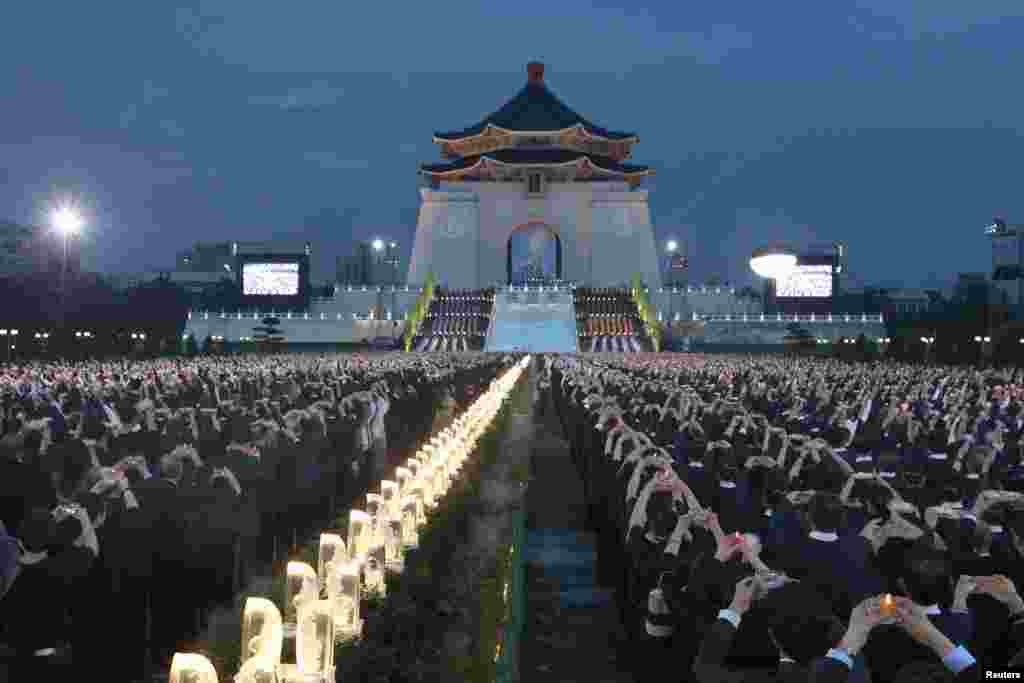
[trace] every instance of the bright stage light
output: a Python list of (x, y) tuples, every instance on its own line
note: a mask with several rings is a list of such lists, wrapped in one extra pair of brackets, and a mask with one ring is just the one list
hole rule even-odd
[(779, 280), (785, 278), (797, 264), (797, 256), (785, 248), (774, 247), (756, 250), (753, 254), (749, 263), (751, 268), (757, 275), (769, 279)]

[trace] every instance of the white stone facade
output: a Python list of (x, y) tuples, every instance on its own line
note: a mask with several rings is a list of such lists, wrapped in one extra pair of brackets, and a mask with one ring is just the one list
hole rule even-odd
[(439, 189), (421, 188), (421, 205), (408, 279), (410, 286), (421, 286), (430, 272), (446, 287), (473, 289), (506, 284), (509, 240), (516, 228), (532, 223), (543, 223), (557, 235), (561, 244), (561, 279), (595, 287), (628, 285), (637, 272), (648, 286), (659, 287), (661, 281), (646, 189), (631, 189), (626, 182), (549, 182), (541, 195), (528, 195), (522, 182), (442, 182)]

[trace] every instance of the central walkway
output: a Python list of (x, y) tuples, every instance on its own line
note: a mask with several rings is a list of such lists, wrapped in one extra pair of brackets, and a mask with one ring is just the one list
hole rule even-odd
[[(610, 593), (596, 586), (596, 547), (594, 535), (584, 530), (585, 508), (583, 488), (550, 403), (534, 405), (535, 433), (531, 456), (531, 479), (527, 493), (528, 528), (526, 553), (528, 616), (521, 649), (521, 680), (542, 683), (632, 683), (632, 676), (617, 671), (614, 638), (619, 629), (617, 613)], [(534, 365), (530, 383), (537, 382), (539, 372)]]

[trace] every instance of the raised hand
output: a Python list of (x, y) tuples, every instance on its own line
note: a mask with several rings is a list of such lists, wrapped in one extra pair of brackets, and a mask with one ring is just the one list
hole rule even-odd
[(748, 577), (741, 580), (736, 584), (733, 597), (728, 608), (742, 617), (747, 610), (748, 611), (753, 601), (756, 588), (756, 581), (755, 577)]

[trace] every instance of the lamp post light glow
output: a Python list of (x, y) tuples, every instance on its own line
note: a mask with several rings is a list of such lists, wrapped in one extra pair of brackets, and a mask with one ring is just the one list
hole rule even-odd
[(84, 224), (84, 220), (79, 212), (73, 207), (65, 205), (54, 210), (51, 216), (52, 223), (55, 228), (62, 235), (66, 237), (74, 235), (80, 231)]
[(675, 252), (678, 248), (678, 242), (673, 239), (669, 239), (666, 244), (666, 251), (671, 254)]
[(381, 252), (384, 248), (385, 244), (382, 239), (377, 238), (372, 241), (371, 245), (374, 251)]
[(797, 264), (797, 256), (787, 249), (782, 247), (767, 247), (754, 251), (750, 259), (749, 265), (756, 274), (767, 279), (776, 280), (785, 279)]
[(64, 205), (55, 209), (51, 216), (52, 225), (60, 233), (62, 240), (62, 264), (60, 276), (60, 327), (63, 332), (66, 314), (66, 276), (68, 256), (68, 242), (69, 238), (79, 233), (84, 225), (84, 219), (79, 211), (70, 205)]

